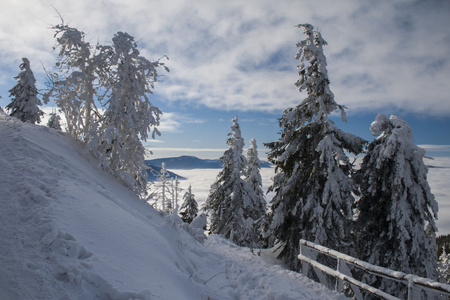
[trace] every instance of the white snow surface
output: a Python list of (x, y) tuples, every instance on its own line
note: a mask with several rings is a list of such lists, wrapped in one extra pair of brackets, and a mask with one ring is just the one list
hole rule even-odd
[(346, 299), (342, 295), (335, 293), (297, 273), (285, 269), (275, 260), (270, 250), (252, 252), (246, 248), (238, 247), (218, 236), (211, 236), (202, 244), (189, 235), (178, 217), (172, 216), (164, 217), (109, 175), (95, 167), (96, 163), (79, 145), (68, 137), (47, 127), (23, 123), (0, 112), (0, 295), (0, 299), (240, 299)]

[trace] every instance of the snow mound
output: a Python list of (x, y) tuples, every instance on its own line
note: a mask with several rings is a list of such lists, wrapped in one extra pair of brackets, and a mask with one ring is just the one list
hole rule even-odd
[[(96, 163), (88, 163), (92, 158), (83, 151), (81, 146), (66, 136), (46, 127), (23, 123), (0, 112), (0, 206), (0, 299), (335, 299), (343, 297), (298, 274), (287, 270), (243, 248), (238, 247), (219, 237), (211, 236), (202, 244), (193, 237), (194, 227), (187, 230), (177, 216), (163, 217), (150, 206), (139, 199), (114, 178), (95, 167)], [(195, 231), (197, 239), (202, 240)]]

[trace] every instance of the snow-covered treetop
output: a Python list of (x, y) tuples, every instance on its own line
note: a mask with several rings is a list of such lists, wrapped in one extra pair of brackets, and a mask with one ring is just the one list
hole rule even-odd
[(389, 122), (389, 119), (383, 114), (378, 114), (376, 117), (375, 121), (372, 122), (370, 128), (371, 131), (373, 136), (378, 136), (382, 134), (383, 132), (387, 130)]
[(386, 144), (387, 146), (384, 152), (384, 156), (390, 157), (391, 153), (395, 153), (393, 148), (398, 144), (402, 144), (404, 151), (408, 158), (414, 155), (418, 155), (421, 159), (425, 154), (426, 151), (414, 144), (413, 137), (413, 133), (411, 128), (409, 124), (401, 118), (397, 116), (393, 115), (388, 119), (384, 114), (378, 114), (374, 122), (371, 123), (370, 129), (373, 135), (378, 137), (377, 139), (387, 138), (388, 140)]
[(237, 158), (241, 156), (243, 151), (244, 143), (244, 141), (242, 137), (240, 127), (238, 123), (238, 117), (236, 116), (232, 121), (233, 123), (231, 127), (230, 126), (231, 131), (228, 135), (228, 136), (232, 136), (228, 139), (227, 144), (231, 146), (230, 147), (235, 153), (234, 157)]
[[(429, 206), (429, 212), (426, 208), (421, 212), (430, 215), (426, 219), (431, 227), (435, 227), (434, 221), (432, 216), (437, 219), (438, 205), (434, 197), (431, 193), (426, 177), (428, 170), (423, 161), (425, 154), (425, 150), (419, 147), (414, 143), (412, 130), (409, 124), (400, 117), (393, 115), (388, 119), (385, 115), (379, 114), (371, 125), (370, 129), (373, 135), (379, 135), (378, 140), (384, 140), (380, 152), (383, 158), (393, 159), (397, 157), (398, 164), (396, 166), (399, 177), (394, 180), (398, 181), (402, 177), (407, 177), (416, 178), (423, 190), (427, 201), (424, 207)], [(407, 160), (411, 167), (404, 166)], [(380, 164), (382, 160), (377, 163)]]
[(249, 164), (252, 164), (257, 166), (258, 168), (260, 165), (260, 161), (258, 157), (257, 143), (256, 142), (255, 138), (252, 138), (249, 143), (250, 145), (247, 154), (247, 159)]
[(156, 127), (159, 125), (161, 112), (158, 107), (152, 105), (147, 94), (151, 94), (158, 76), (156, 67), (163, 66), (167, 72), (169, 69), (159, 60), (150, 62), (147, 58), (139, 56), (138, 47), (132, 36), (126, 33), (118, 32), (113, 38), (113, 44), (114, 54), (111, 59), (113, 65), (118, 66), (114, 72), (112, 80), (111, 95), (107, 102), (109, 106), (105, 113), (111, 120), (120, 119), (116, 122), (124, 124), (138, 134), (143, 141), (147, 141), (148, 131), (152, 129), (152, 138), (160, 134)]
[[(118, 31), (114, 36), (112, 40), (115, 53), (112, 60), (116, 62), (123, 63), (121, 60), (131, 59), (135, 59), (139, 61), (140, 67), (146, 77), (150, 76), (154, 82), (157, 81), (157, 72), (156, 67), (163, 66), (167, 72), (171, 71), (159, 60), (151, 62), (140, 55), (137, 44), (132, 36), (127, 33), (122, 32)], [(150, 89), (145, 92), (152, 93)], [(151, 88), (155, 88), (154, 87), (151, 83)], [(162, 56), (166, 58), (166, 56)]]
[(196, 197), (195, 196), (192, 192), (192, 186), (190, 183), (188, 189), (185, 193), (184, 198), (192, 197)]
[[(298, 68), (303, 76), (305, 71), (309, 68), (314, 60), (317, 60), (317, 72), (327, 77), (326, 59), (323, 53), (323, 46), (328, 44), (327, 43), (318, 31), (314, 31), (314, 27), (309, 24), (300, 24), (296, 26), (299, 28), (304, 28), (304, 33), (308, 37), (304, 40), (299, 42), (296, 47), (300, 48), (294, 58), (300, 61)], [(300, 91), (307, 89), (307, 82), (299, 80), (297, 84)]]
[(117, 32), (113, 38), (112, 40), (114, 45), (114, 47), (116, 50), (117, 55), (138, 55), (140, 54), (133, 36), (132, 36), (127, 33), (121, 32)]
[(166, 182), (170, 177), (170, 176), (167, 170), (166, 169), (165, 164), (163, 161), (162, 166), (160, 172), (159, 176), (158, 174), (157, 180)]
[(378, 114), (374, 122), (372, 122), (370, 128), (372, 135), (377, 136), (381, 135), (383, 133), (391, 133), (396, 135), (401, 136), (409, 140), (413, 140), (413, 135), (412, 130), (408, 123), (401, 118), (397, 116), (393, 115), (388, 119), (384, 114)]
[(56, 30), (55, 37), (60, 35), (57, 39), (58, 45), (60, 49), (59, 57), (62, 58), (77, 57), (77, 59), (70, 59), (64, 60), (64, 64), (56, 64), (59, 66), (66, 65), (69, 67), (74, 67), (81, 68), (86, 62), (89, 58), (91, 53), (91, 47), (89, 43), (84, 41), (85, 33), (62, 23), (57, 25), (52, 28)]
[[(308, 37), (296, 44), (299, 49), (295, 57), (300, 63), (298, 67), (300, 78), (295, 84), (301, 92), (306, 91), (309, 95), (301, 104), (291, 111), (292, 114), (297, 115), (299, 110), (303, 111), (301, 123), (310, 122), (314, 120), (319, 121), (325, 121), (332, 124), (332, 121), (328, 119), (328, 115), (337, 109), (341, 111), (342, 120), (346, 122), (345, 107), (337, 104), (334, 99), (334, 95), (329, 88), (329, 81), (326, 67), (327, 65), (326, 58), (323, 52), (323, 46), (327, 44), (318, 31), (315, 31), (313, 26), (309, 24), (300, 24), (296, 27), (304, 29), (304, 34)], [(289, 111), (284, 112), (289, 116)], [(291, 119), (287, 116), (287, 120)]]
[(36, 82), (33, 72), (32, 73), (31, 68), (30, 61), (26, 58), (24, 57), (20, 66), (19, 66), (22, 71), (16, 78), (21, 82), (21, 86), (27, 89), (27, 92), (29, 96), (35, 96), (39, 93), (38, 92), (35, 86), (35, 82)]
[(26, 70), (31, 69), (30, 65), (30, 61), (25, 57), (23, 57), (22, 60), (22, 65), (21, 63), (20, 67), (22, 70)]
[(19, 67), (22, 70), (16, 78), (21, 82), (21, 86), (26, 87), (30, 90), (26, 91), (35, 96), (38, 94), (37, 90), (34, 86), (36, 81), (32, 71), (31, 72), (31, 67), (30, 62), (26, 57), (22, 58), (22, 62)]
[(229, 136), (232, 136), (232, 139), (240, 139), (242, 138), (241, 133), (240, 127), (238, 123), (238, 118), (236, 115), (236, 117), (232, 119), (233, 125), (229, 128), (231, 128), (231, 132), (227, 135)]

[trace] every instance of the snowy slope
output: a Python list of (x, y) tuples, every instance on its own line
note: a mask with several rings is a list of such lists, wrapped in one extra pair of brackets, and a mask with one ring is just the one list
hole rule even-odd
[(211, 236), (202, 244), (193, 238), (183, 229), (179, 219), (173, 216), (164, 218), (111, 177), (88, 162), (80, 146), (67, 137), (48, 128), (23, 123), (0, 112), (0, 291), (0, 299), (337, 299), (343, 297), (296, 273), (288, 271), (273, 263), (265, 251), (260, 257), (243, 248), (239, 248), (216, 236)]

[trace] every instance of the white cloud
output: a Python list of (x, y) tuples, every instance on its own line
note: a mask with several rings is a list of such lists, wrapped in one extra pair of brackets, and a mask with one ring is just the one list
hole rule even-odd
[(203, 124), (207, 120), (194, 118), (188, 115), (184, 115), (179, 113), (171, 112), (163, 112), (163, 114), (161, 117), (160, 126), (157, 127), (160, 132), (183, 132), (183, 124)]
[[(163, 76), (157, 86), (159, 94), (174, 102), (192, 102), (218, 109), (277, 111), (297, 104), (304, 98), (293, 85), (296, 80), (295, 42), (303, 38), (302, 31), (294, 28), (295, 24), (309, 22), (318, 27), (329, 44), (325, 49), (332, 89), (338, 103), (348, 106), (351, 112), (396, 108), (409, 112), (444, 116), (450, 114), (450, 86), (446, 82), (450, 77), (449, 58), (450, 38), (448, 13), (450, 5), (449, 1), (378, 1), (364, 2), (353, 0), (337, 1), (205, 1), (170, 0), (166, 1), (93, 1), (81, 0), (75, 1), (49, 0), (33, 1), (18, 0), (0, 3), (0, 57), (11, 78), (18, 73), (18, 62), (23, 55), (29, 57), (36, 73), (42, 73), (40, 62), (50, 68), (54, 60), (51, 50), (55, 43), (50, 25), (60, 22), (52, 5), (60, 11), (66, 22), (86, 32), (91, 42), (107, 43), (118, 30), (126, 31), (135, 36), (142, 48), (143, 56), (156, 59), (165, 54), (171, 58), (167, 63), (172, 72)], [(164, 126), (171, 130), (180, 130), (180, 120), (167, 118)], [(3, 96), (8, 88), (3, 85), (7, 77), (3, 71), (0, 80)]]
[[(164, 112), (161, 117), (161, 121), (160, 126), (157, 127), (160, 132), (183, 132), (182, 128), (184, 124), (201, 123), (199, 124), (206, 122), (201, 119), (195, 119), (190, 117), (186, 115), (182, 115), (178, 113), (168, 112)], [(44, 106), (40, 108), (44, 112), (44, 116), (41, 120), (40, 125), (44, 125), (46, 126), (50, 117), (50, 113), (54, 111), (61, 117), (61, 126), (64, 131), (66, 127), (66, 123), (64, 114), (58, 110), (55, 106)], [(157, 139), (149, 139), (148, 142), (151, 143), (163, 143), (164, 141)]]
[(180, 131), (181, 123), (174, 118), (175, 114), (174, 113), (166, 112), (161, 117), (160, 126), (158, 126), (158, 130), (161, 132), (178, 132)]
[(444, 153), (442, 152), (450, 153), (450, 145), (418, 145), (419, 147), (424, 149), (428, 152), (439, 152)]

